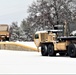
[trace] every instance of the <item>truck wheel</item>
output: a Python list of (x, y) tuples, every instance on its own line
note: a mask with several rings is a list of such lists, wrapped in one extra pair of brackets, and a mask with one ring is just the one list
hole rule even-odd
[(8, 41), (9, 41), (9, 38), (5, 39)]
[(41, 52), (42, 56), (48, 56), (48, 54), (47, 45), (42, 45), (41, 48)]
[(68, 47), (68, 55), (71, 57), (76, 57), (76, 49), (74, 44), (70, 44)]
[(67, 54), (65, 53), (60, 53), (59, 52), (60, 56), (65, 56)]
[(56, 54), (54, 50), (54, 46), (50, 44), (48, 47), (48, 55), (51, 56), (56, 56)]
[(9, 41), (9, 38), (7, 37), (5, 37), (5, 41)]

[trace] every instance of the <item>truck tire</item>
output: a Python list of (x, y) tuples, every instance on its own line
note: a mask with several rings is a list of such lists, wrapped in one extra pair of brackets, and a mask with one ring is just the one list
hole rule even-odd
[(41, 52), (42, 56), (48, 56), (47, 44), (46, 46), (45, 44), (41, 46)]
[(9, 38), (7, 38), (6, 41), (9, 41)]
[(51, 44), (49, 44), (48, 47), (48, 55), (51, 56), (56, 56), (56, 52), (54, 50), (54, 46)]
[(71, 57), (76, 57), (76, 48), (74, 44), (70, 44), (68, 47), (68, 55)]
[(5, 41), (9, 41), (9, 37), (5, 37)]

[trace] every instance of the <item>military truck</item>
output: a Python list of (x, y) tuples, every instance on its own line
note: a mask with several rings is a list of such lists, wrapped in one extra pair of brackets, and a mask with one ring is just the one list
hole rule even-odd
[(67, 36), (58, 36), (59, 33), (62, 33), (62, 30), (48, 30), (50, 31), (44, 30), (46, 31), (37, 31), (34, 36), (34, 40), (36, 47), (37, 45), (38, 51), (40, 46), (41, 48), (41, 52), (42, 56), (56, 56), (57, 53), (61, 54), (60, 55), (60, 56), (64, 56), (67, 55), (71, 57), (76, 57), (76, 36), (69, 36), (71, 35)]
[(6, 24), (0, 24), (0, 41), (9, 41), (10, 34), (9, 31), (9, 26)]

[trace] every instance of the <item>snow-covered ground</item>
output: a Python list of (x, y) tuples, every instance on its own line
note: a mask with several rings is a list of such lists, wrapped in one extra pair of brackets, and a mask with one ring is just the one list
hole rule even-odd
[(76, 73), (76, 61), (75, 57), (73, 60), (73, 58), (65, 57), (42, 57), (40, 53), (33, 52), (19, 51), (9, 51), (1, 50), (0, 53), (0, 74), (12, 74), (10, 73), (15, 74), (61, 74), (61, 73), (63, 74), (68, 73), (66, 74)]
[[(38, 53), (39, 52), (34, 52), (20, 51), (14, 51), (4, 50), (0, 50), (0, 74), (76, 74), (76, 60), (75, 58), (65, 57), (58, 57), (60, 56), (54, 57), (42, 57), (40, 52)], [(30, 46), (32, 43), (31, 44), (28, 43)]]

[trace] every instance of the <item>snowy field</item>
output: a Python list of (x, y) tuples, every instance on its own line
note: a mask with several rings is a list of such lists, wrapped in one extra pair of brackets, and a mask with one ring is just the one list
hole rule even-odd
[[(35, 52), (19, 51), (15, 51), (5, 50), (0, 50), (0, 74), (76, 74), (76, 58), (64, 57), (58, 57), (60, 56), (54, 57), (43, 57), (42, 58), (41, 53)], [(32, 44), (33, 47), (32, 41), (31, 44), (27, 43), (30, 45)]]

